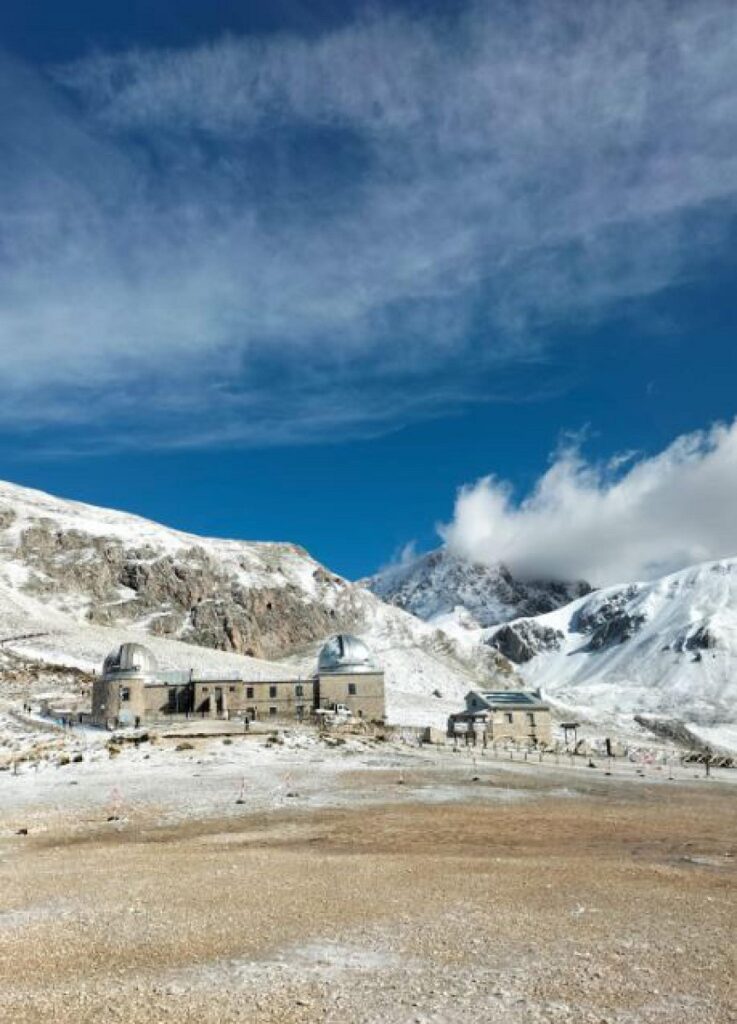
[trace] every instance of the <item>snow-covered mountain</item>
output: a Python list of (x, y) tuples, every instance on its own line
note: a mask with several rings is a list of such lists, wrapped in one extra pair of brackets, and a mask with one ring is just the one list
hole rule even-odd
[(98, 667), (107, 651), (125, 639), (141, 640), (153, 647), (162, 665), (178, 668), (225, 670), (267, 678), (284, 674), (283, 658), (305, 673), (313, 668), (317, 649), (326, 635), (343, 630), (361, 633), (386, 667), (389, 711), (396, 720), (442, 722), (472, 684), (489, 679), (502, 686), (512, 667), (494, 650), (481, 644), (463, 645), (440, 630), (382, 602), (364, 588), (335, 575), (294, 544), (207, 539), (173, 530), (139, 517), (69, 501), (7, 483), (0, 483), (0, 646), (20, 656), (90, 670)]
[(698, 565), (650, 582), (607, 587), (543, 616), (516, 620), (484, 631), (485, 640), (514, 661), (529, 684), (542, 687), (547, 696), (586, 720), (595, 716), (599, 722), (630, 722), (635, 714), (683, 723), (706, 742), (737, 750), (737, 558)]
[(708, 741), (737, 748), (737, 559), (698, 566), (655, 582), (613, 587), (563, 603), (587, 585), (521, 584), (502, 569), (472, 568), (441, 552), (421, 558), (415, 566), (370, 582), (375, 591), (408, 608), (407, 612), (329, 571), (296, 545), (208, 539), (182, 533), (131, 515), (91, 507), (0, 482), (0, 700), (22, 665), (47, 665), (41, 686), (57, 665), (89, 671), (98, 668), (107, 652), (125, 639), (149, 643), (163, 667), (235, 673), (258, 678), (283, 677), (285, 670), (311, 673), (321, 641), (329, 634), (344, 629), (362, 635), (386, 669), (388, 710), (391, 721), (441, 725), (471, 687), (491, 681), (497, 687), (520, 685), (519, 674), (543, 691), (560, 708), (601, 728), (630, 730), (635, 714), (679, 720)]
[(384, 600), (427, 621), (446, 626), (453, 622), (459, 625), (487, 627), (519, 617), (539, 615), (556, 609), (576, 598), (590, 592), (591, 588), (585, 582), (519, 581), (502, 565), (485, 566), (468, 562), (441, 548), (399, 565), (391, 567), (362, 581), (363, 585)]

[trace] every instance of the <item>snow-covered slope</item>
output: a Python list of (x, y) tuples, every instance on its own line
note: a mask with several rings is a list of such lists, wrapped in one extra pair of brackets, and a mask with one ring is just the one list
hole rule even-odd
[(124, 640), (141, 640), (153, 648), (163, 667), (230, 672), (266, 679), (285, 674), (284, 658), (301, 671), (312, 672), (320, 643), (330, 634), (343, 629), (363, 635), (386, 668), (389, 712), (396, 720), (423, 723), (442, 722), (470, 687), (485, 679), (503, 686), (511, 666), (493, 650), (480, 644), (459, 643), (445, 633), (378, 599), (364, 588), (331, 573), (295, 544), (206, 539), (172, 530), (138, 517), (68, 501), (0, 482), (0, 645), (24, 656), (90, 670), (99, 666), (106, 652)]
[(614, 723), (628, 721), (636, 714), (678, 720), (709, 742), (737, 750), (737, 558), (697, 565), (651, 582), (609, 587), (535, 619), (520, 620), (484, 631), (486, 640), (517, 661), (519, 670), (531, 685), (542, 687), (547, 696), (582, 718)]
[(549, 584), (519, 584), (502, 569), (477, 569), (438, 551), (388, 579), (370, 581), (376, 591), (428, 618), (426, 622), (330, 572), (296, 545), (198, 538), (130, 515), (82, 505), (7, 484), (0, 484), (0, 648), (28, 659), (89, 670), (99, 667), (107, 651), (126, 639), (152, 645), (162, 667), (230, 673), (259, 678), (282, 677), (286, 669), (310, 673), (324, 637), (342, 629), (362, 635), (386, 669), (389, 717), (396, 722), (442, 724), (470, 687), (492, 681), (495, 686), (520, 685), (508, 658), (531, 685), (541, 687), (560, 708), (606, 729), (631, 727), (633, 715), (655, 715), (684, 722), (710, 742), (737, 747), (737, 559), (698, 566), (655, 582), (612, 587), (560, 606), (572, 589)]
[(539, 615), (553, 610), (590, 591), (590, 587), (584, 582), (517, 581), (503, 565), (485, 566), (471, 563), (455, 556), (445, 549), (438, 549), (403, 564), (391, 567), (361, 583), (382, 599), (423, 619), (447, 627), (452, 623), (469, 628), (489, 626), (523, 616)]

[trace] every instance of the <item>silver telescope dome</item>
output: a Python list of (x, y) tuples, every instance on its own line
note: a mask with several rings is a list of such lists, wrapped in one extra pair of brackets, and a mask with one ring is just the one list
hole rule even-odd
[(320, 652), (318, 660), (318, 673), (322, 674), (331, 673), (341, 674), (348, 673), (364, 673), (373, 672), (377, 670), (374, 660), (368, 648), (362, 640), (352, 634), (338, 634), (327, 640)]
[(144, 645), (136, 643), (124, 643), (108, 654), (104, 661), (102, 673), (104, 678), (108, 679), (129, 677), (151, 679), (156, 675), (158, 667), (157, 661), (153, 653)]

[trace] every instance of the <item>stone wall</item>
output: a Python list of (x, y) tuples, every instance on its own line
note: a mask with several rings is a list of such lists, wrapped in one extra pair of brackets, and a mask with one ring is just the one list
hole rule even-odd
[(510, 708), (467, 715), (450, 716), (448, 735), (471, 739), (475, 736), (475, 743), (512, 742), (522, 744), (546, 746), (552, 745), (552, 722), (550, 710), (545, 706), (528, 709)]
[(356, 717), (372, 721), (379, 721), (384, 719), (386, 713), (385, 702), (384, 674), (380, 673), (320, 674), (317, 683), (317, 707), (328, 708), (334, 703), (345, 704)]
[(520, 742), (530, 742), (534, 741), (542, 745), (549, 745), (552, 740), (551, 717), (549, 709), (536, 709), (528, 711), (511, 709), (507, 711), (495, 711), (490, 715), (487, 727), (489, 740), (493, 742), (508, 739)]
[(314, 705), (314, 684), (312, 680), (291, 680), (278, 681), (197, 681), (193, 683), (193, 709), (195, 714), (207, 714), (222, 717), (243, 715), (253, 720), (278, 719), (301, 720), (310, 718)]

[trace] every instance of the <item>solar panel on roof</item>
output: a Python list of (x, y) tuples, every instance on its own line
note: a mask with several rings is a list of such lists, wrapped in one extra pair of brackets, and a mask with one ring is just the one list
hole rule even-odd
[(489, 702), (503, 704), (507, 703), (524, 704), (529, 704), (534, 703), (533, 699), (527, 694), (522, 692), (508, 691), (501, 691), (497, 692), (487, 692), (483, 694), (485, 700)]

